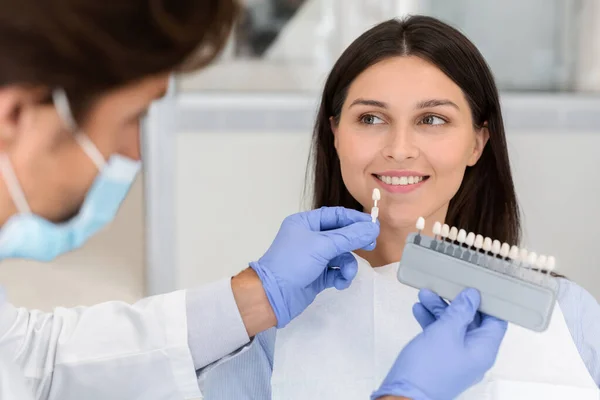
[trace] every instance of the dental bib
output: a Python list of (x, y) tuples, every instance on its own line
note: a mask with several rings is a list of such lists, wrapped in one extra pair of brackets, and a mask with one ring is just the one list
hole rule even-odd
[[(365, 400), (380, 385), (401, 350), (411, 339), (422, 331), (412, 314), (412, 305), (418, 301), (416, 289), (404, 285), (396, 280), (397, 263), (373, 269), (366, 260), (356, 256), (359, 266), (358, 274), (350, 288), (343, 291), (329, 290), (322, 293), (308, 309), (277, 334), (271, 383), (273, 400), (325, 399)], [(600, 391), (587, 370), (574, 344), (559, 306), (556, 305), (549, 327), (544, 333), (538, 333), (510, 324), (495, 365), (481, 382), (459, 396), (460, 400), (506, 400), (559, 399), (596, 400), (600, 398)]]

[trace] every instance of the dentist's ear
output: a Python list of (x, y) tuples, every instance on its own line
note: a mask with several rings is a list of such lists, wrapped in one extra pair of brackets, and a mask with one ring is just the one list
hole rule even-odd
[(28, 100), (27, 92), (23, 89), (16, 87), (5, 87), (0, 89), (0, 151), (3, 151), (7, 149), (15, 139), (23, 109)]
[[(31, 127), (35, 109), (43, 106), (40, 102), (43, 92), (38, 89), (26, 88), (18, 86), (8, 86), (4, 87), (0, 87), (0, 151), (5, 151), (16, 143), (20, 135)], [(41, 136), (37, 131), (37, 136)]]

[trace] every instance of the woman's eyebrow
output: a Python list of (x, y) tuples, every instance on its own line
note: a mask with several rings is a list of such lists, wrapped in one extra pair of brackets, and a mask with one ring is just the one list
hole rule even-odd
[(460, 109), (457, 104), (447, 99), (429, 99), (431, 100), (427, 100), (421, 101), (417, 104), (416, 109), (420, 109), (437, 107), (442, 106), (451, 106), (457, 109), (457, 110), (461, 110)]
[(373, 106), (380, 108), (387, 109), (388, 107), (386, 103), (376, 100), (359, 98), (355, 100), (354, 100), (350, 106), (349, 108), (356, 105), (360, 105)]

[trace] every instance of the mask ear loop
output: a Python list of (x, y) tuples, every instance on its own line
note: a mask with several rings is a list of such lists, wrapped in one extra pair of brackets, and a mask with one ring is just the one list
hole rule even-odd
[(13, 169), (10, 159), (6, 153), (0, 153), (0, 171), (2, 174), (6, 183), (9, 193), (19, 213), (24, 214), (31, 214), (31, 210), (26, 199), (25, 195)]
[(70, 132), (74, 132), (74, 138), (83, 150), (97, 167), (98, 171), (100, 171), (106, 166), (106, 161), (104, 157), (89, 137), (80, 131), (71, 111), (68, 99), (64, 89), (55, 89), (52, 94), (53, 102), (59, 116), (66, 125)]

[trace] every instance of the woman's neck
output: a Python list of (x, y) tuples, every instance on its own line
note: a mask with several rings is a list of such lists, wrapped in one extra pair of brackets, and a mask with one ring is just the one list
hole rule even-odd
[(381, 221), (380, 228), (380, 234), (377, 240), (376, 247), (374, 250), (370, 251), (360, 250), (356, 251), (356, 254), (368, 261), (372, 267), (378, 267), (387, 265), (399, 261), (401, 258), (407, 236), (411, 233), (415, 231), (415, 227), (392, 227)]

